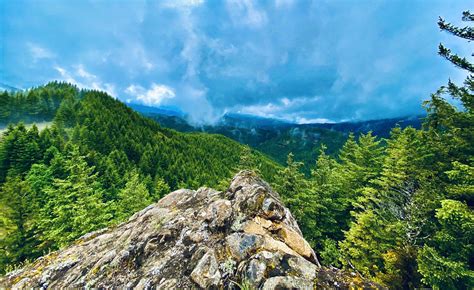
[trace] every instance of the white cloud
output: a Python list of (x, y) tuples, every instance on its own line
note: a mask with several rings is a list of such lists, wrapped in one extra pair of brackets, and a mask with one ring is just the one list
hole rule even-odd
[(295, 120), (296, 123), (301, 124), (306, 124), (323, 123), (335, 123), (329, 119), (325, 118), (310, 118), (300, 117), (296, 117)]
[(54, 67), (54, 69), (59, 72), (60, 75), (62, 80), (71, 83), (76, 84), (78, 83), (71, 75), (67, 70), (59, 66)]
[(125, 91), (128, 94), (135, 97), (139, 101), (146, 105), (157, 106), (161, 104), (164, 100), (169, 99), (175, 98), (176, 94), (172, 88), (165, 85), (153, 83), (148, 90), (139, 85), (135, 85), (133, 84), (126, 88)]
[(27, 43), (29, 50), (34, 62), (35, 62), (42, 59), (50, 59), (55, 57), (55, 56), (52, 52), (45, 48), (33, 43)]
[(227, 0), (227, 8), (230, 14), (235, 25), (245, 25), (251, 27), (258, 28), (265, 25), (268, 21), (267, 15), (265, 11), (261, 10), (254, 6), (254, 2), (250, 0)]
[(80, 77), (91, 80), (91, 79), (95, 79), (98, 78), (94, 75), (88, 72), (84, 69), (83, 65), (79, 65), (76, 71), (76, 74)]
[(279, 99), (274, 102), (269, 102), (265, 104), (261, 104), (242, 106), (236, 109), (238, 112), (248, 114), (269, 118), (276, 118), (298, 123), (300, 124), (315, 123), (329, 123), (334, 122), (329, 119), (320, 117), (318, 118), (303, 116), (305, 112), (311, 112), (311, 108), (322, 99), (318, 96), (314, 96), (312, 97), (299, 97), (292, 99), (285, 97)]
[(95, 75), (87, 71), (82, 64), (76, 66), (76, 68), (73, 73), (63, 67), (55, 66), (54, 69), (60, 74), (60, 79), (69, 83), (77, 85), (79, 88), (88, 89), (92, 89), (106, 92), (113, 97), (117, 97), (115, 85), (108, 83), (103, 82)]
[(167, 0), (169, 1), (164, 1), (163, 6), (170, 8), (190, 8), (202, 5), (204, 2), (204, 0)]

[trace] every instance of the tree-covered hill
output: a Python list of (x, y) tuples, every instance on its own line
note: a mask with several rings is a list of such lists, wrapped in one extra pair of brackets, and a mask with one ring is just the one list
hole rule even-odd
[[(21, 123), (8, 126), (0, 141), (0, 213), (0, 267), (3, 273), (6, 266), (39, 256), (45, 251), (57, 248), (92, 230), (120, 221), (159, 198), (170, 190), (183, 187), (192, 188), (203, 186), (221, 187), (241, 168), (250, 166), (257, 169), (271, 181), (280, 167), (265, 156), (221, 135), (198, 133), (183, 133), (163, 128), (154, 121), (140, 115), (122, 103), (102, 92), (82, 90), (64, 83), (53, 83), (26, 92), (2, 93), (3, 99), (14, 105), (3, 107), (3, 114), (9, 121), (26, 120), (53, 121), (52, 125), (40, 131), (36, 126), (27, 127)], [(27, 109), (33, 107), (38, 109), (38, 114), (31, 114)], [(51, 106), (43, 106), (45, 100), (52, 100)], [(31, 99), (27, 96), (46, 96)]]
[(16, 123), (20, 121), (27, 123), (48, 121), (52, 120), (63, 99), (72, 98), (81, 93), (76, 86), (60, 82), (51, 82), (46, 85), (37, 87), (26, 91), (12, 89), (4, 90), (0, 89), (0, 127), (3, 127), (10, 123)]
[(326, 153), (332, 156), (336, 156), (351, 132), (356, 136), (370, 132), (374, 135), (383, 138), (389, 138), (391, 129), (397, 126), (404, 128), (410, 126), (416, 128), (421, 128), (421, 117), (390, 119), (356, 122), (317, 124), (296, 124), (270, 119), (238, 114), (226, 114), (216, 124), (199, 126), (194, 126), (186, 121), (185, 116), (163, 112), (159, 108), (155, 109), (149, 107), (132, 105), (132, 107), (144, 115), (156, 120), (162, 127), (171, 128), (183, 132), (204, 132), (221, 134), (266, 154), (271, 157), (280, 164), (284, 165), (288, 154), (293, 152), (295, 160), (303, 162), (303, 170), (308, 175), (323, 145), (326, 149)]

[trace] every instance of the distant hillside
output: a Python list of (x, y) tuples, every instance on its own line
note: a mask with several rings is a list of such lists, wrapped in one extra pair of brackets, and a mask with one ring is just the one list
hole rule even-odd
[(372, 131), (374, 135), (384, 138), (389, 137), (390, 130), (398, 124), (403, 128), (410, 126), (417, 128), (421, 128), (421, 122), (419, 117), (388, 119), (348, 123), (320, 124), (295, 124), (276, 119), (265, 118), (240, 114), (225, 114), (215, 125), (199, 126), (194, 126), (186, 121), (182, 116), (167, 114), (160, 114), (158, 109), (154, 111), (150, 109), (143, 110), (142, 107), (135, 107), (136, 110), (160, 123), (163, 127), (170, 128), (183, 132), (204, 132), (224, 135), (243, 144), (246, 144), (270, 156), (282, 165), (286, 162), (287, 155), (291, 152), (295, 155), (295, 159), (305, 163), (305, 172), (309, 173), (310, 168), (315, 162), (322, 144), (326, 145), (328, 154), (335, 155), (342, 146), (351, 131), (356, 135)]
[(52, 82), (45, 85), (23, 91), (24, 90), (11, 89), (0, 86), (0, 128), (5, 126), (10, 123), (15, 123), (22, 121), (27, 123), (36, 122), (47, 122), (53, 119), (61, 103), (65, 99), (71, 99), (79, 97), (80, 91), (76, 86), (59, 82)]
[[(128, 163), (138, 166), (144, 174), (154, 178), (158, 175), (166, 181), (171, 188), (185, 185), (191, 187), (201, 185), (215, 186), (218, 181), (235, 173), (230, 164), (238, 163), (243, 146), (223, 136), (196, 132), (190, 133), (181, 133), (161, 127), (155, 122), (137, 113), (122, 103), (102, 92), (81, 90), (75, 86), (65, 83), (54, 82), (22, 92), (4, 92), (0, 94), (3, 103), (0, 124), (17, 123), (21, 121), (25, 123), (34, 123), (55, 121), (54, 125), (74, 129), (77, 135), (67, 137), (66, 141), (70, 138), (81, 146), (87, 147), (87, 152), (92, 150), (102, 158), (117, 150), (125, 153)], [(277, 165), (258, 152), (254, 152), (255, 157), (262, 164), (264, 173), (270, 181)], [(146, 106), (134, 106), (144, 112), (150, 112)], [(157, 112), (164, 114), (173, 111), (161, 109)], [(230, 162), (221, 162), (226, 159)], [(154, 107), (153, 112), (157, 111)]]

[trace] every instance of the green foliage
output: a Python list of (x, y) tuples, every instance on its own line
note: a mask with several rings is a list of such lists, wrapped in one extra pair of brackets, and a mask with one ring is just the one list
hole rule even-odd
[[(473, 238), (472, 234), (473, 176), (472, 162), (474, 146), (473, 92), (474, 87), (472, 74), (466, 79), (464, 86), (460, 87), (451, 82), (432, 96), (431, 100), (425, 103), (428, 113), (423, 130), (416, 130), (409, 128), (402, 130), (395, 128), (387, 144), (379, 176), (369, 178), (368, 183), (361, 189), (362, 195), (357, 198), (357, 209), (354, 213), (354, 220), (340, 245), (343, 257), (341, 261), (352, 267), (390, 287), (402, 289), (429, 286), (439, 289), (471, 289), (473, 285)], [(472, 72), (472, 66), (464, 59), (452, 54), (441, 45), (439, 53), (457, 66)], [(439, 24), (441, 29), (462, 37), (472, 32), (472, 28), (459, 29), (441, 19)], [(463, 107), (459, 109), (451, 104), (443, 97), (447, 94), (460, 101)], [(472, 15), (466, 12), (464, 16), (470, 20)], [(344, 154), (340, 160), (348, 159)], [(356, 147), (352, 141), (349, 147)]]
[(103, 190), (98, 179), (98, 174), (94, 172), (94, 167), (88, 166), (84, 156), (81, 156), (78, 147), (72, 146), (71, 150), (64, 162), (65, 169), (67, 173), (67, 178), (55, 178), (50, 186), (44, 189), (47, 201), (41, 211), (40, 226), (44, 240), (60, 247), (65, 245), (82, 235), (89, 232), (106, 226), (112, 217), (109, 208), (109, 204), (103, 201)]
[(35, 220), (37, 216), (36, 198), (28, 184), (18, 176), (13, 177), (9, 177), (2, 187), (0, 193), (0, 265), (15, 264), (23, 261), (28, 258), (38, 256), (38, 252), (36, 249), (38, 242), (35, 238)]
[(237, 172), (241, 170), (251, 170), (257, 173), (260, 173), (259, 165), (257, 160), (253, 153), (251, 148), (247, 145), (244, 145), (240, 155), (239, 162), (235, 170)]
[(474, 271), (470, 265), (474, 258), (474, 212), (461, 202), (453, 200), (443, 200), (440, 208), (436, 210), (436, 217), (440, 225), (440, 229), (435, 234), (429, 243), (425, 244), (421, 250), (418, 257), (420, 272), (423, 276), (423, 281), (429, 285), (431, 285), (438, 289), (472, 289), (474, 286)]
[(322, 249), (319, 253), (322, 260), (321, 263), (324, 265), (329, 265), (337, 267), (339, 267), (342, 265), (340, 262), (341, 257), (339, 248), (337, 246), (337, 242), (334, 240), (328, 238), (323, 240), (322, 245)]
[(287, 166), (284, 168), (278, 171), (278, 175), (277, 180), (275, 187), (276, 191), (282, 194), (284, 200), (287, 204), (292, 210), (293, 214), (297, 216), (301, 216), (304, 212), (303, 203), (298, 202), (299, 196), (306, 188), (306, 181), (303, 174), (300, 170), (303, 165), (301, 162), (294, 161), (292, 152), (287, 157)]
[(131, 215), (136, 212), (144, 208), (152, 203), (152, 198), (147, 188), (140, 177), (137, 171), (132, 171), (131, 173), (127, 174), (126, 178), (127, 182), (124, 188), (119, 191), (118, 195), (119, 201), (118, 199), (116, 218), (119, 220), (123, 220)]
[(6, 91), (0, 92), (0, 125), (5, 125), (9, 123), (16, 123), (20, 121), (27, 122), (34, 122), (49, 121), (54, 118), (57, 110), (60, 106), (64, 98), (73, 98), (77, 96), (79, 91), (77, 87), (63, 82), (51, 82), (46, 85), (31, 89), (26, 91), (14, 92), (8, 92)]

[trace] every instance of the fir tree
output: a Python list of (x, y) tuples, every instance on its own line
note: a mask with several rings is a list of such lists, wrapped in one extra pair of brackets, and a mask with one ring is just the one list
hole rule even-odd
[(76, 146), (72, 146), (71, 151), (65, 161), (65, 167), (68, 173), (66, 178), (55, 178), (51, 186), (44, 190), (48, 197), (48, 201), (42, 211), (42, 218), (40, 227), (43, 231), (43, 239), (58, 246), (64, 246), (69, 242), (88, 232), (104, 227), (111, 218), (109, 205), (103, 201), (103, 190), (97, 178), (97, 173), (94, 173), (94, 167), (89, 167), (84, 157), (80, 155), (79, 150)]
[(127, 175), (127, 180), (128, 180), (123, 189), (119, 191), (118, 195), (119, 201), (118, 199), (116, 218), (121, 221), (152, 203), (152, 199), (149, 193), (145, 184), (140, 181), (140, 176), (137, 171), (133, 171)]
[(39, 255), (37, 248), (39, 243), (36, 238), (35, 225), (35, 221), (38, 210), (37, 203), (37, 199), (32, 193), (31, 189), (26, 181), (22, 180), (19, 176), (9, 177), (0, 190), (0, 274), (7, 264), (15, 264), (23, 261), (28, 258), (33, 258)]

